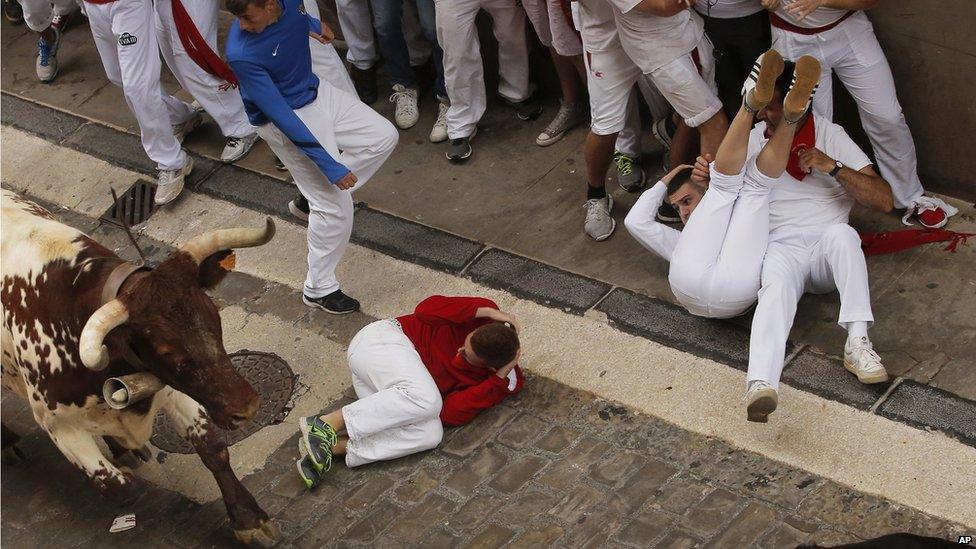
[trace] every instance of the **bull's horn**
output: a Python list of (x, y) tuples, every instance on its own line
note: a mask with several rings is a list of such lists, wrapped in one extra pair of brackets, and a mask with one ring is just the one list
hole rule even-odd
[(89, 318), (81, 334), (79, 341), (80, 356), (84, 365), (90, 369), (100, 371), (108, 365), (109, 357), (107, 348), (103, 343), (106, 336), (111, 330), (125, 323), (128, 319), (128, 312), (124, 304), (119, 299), (114, 299), (101, 307)]
[(199, 264), (209, 256), (219, 251), (239, 248), (260, 246), (270, 241), (275, 233), (275, 224), (269, 216), (263, 229), (252, 229), (242, 228), (215, 230), (193, 238), (180, 249), (189, 254)]

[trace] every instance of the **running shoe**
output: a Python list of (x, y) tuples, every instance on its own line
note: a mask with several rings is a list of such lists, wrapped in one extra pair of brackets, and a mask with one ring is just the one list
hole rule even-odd
[(879, 355), (874, 351), (871, 343), (867, 337), (849, 338), (845, 345), (844, 356), (844, 368), (856, 375), (860, 382), (867, 384), (882, 383), (888, 381), (888, 374), (882, 363)]
[(744, 105), (747, 111), (754, 113), (762, 109), (771, 101), (775, 88), (775, 82), (784, 69), (784, 62), (780, 54), (773, 48), (764, 53), (756, 60), (748, 77), (744, 82), (742, 92)]
[(327, 295), (317, 298), (312, 298), (303, 294), (302, 299), (304, 304), (313, 308), (318, 308), (328, 313), (337, 315), (353, 313), (360, 310), (360, 303), (355, 299), (345, 294), (341, 290), (337, 290)]
[(307, 489), (311, 489), (318, 485), (321, 479), (311, 460), (307, 455), (305, 455), (296, 461), (296, 467), (299, 475)]
[(761, 380), (755, 380), (750, 382), (746, 397), (748, 402), (747, 407), (747, 420), (751, 422), (767, 423), (769, 414), (776, 410), (778, 402), (778, 396), (777, 392), (768, 382)]
[(408, 129), (415, 125), (419, 119), (418, 98), (419, 93), (417, 88), (408, 88), (400, 84), (393, 85), (393, 93), (388, 100), (395, 104), (395, 109), (394, 118), (397, 126), (401, 129)]
[(57, 56), (62, 37), (61, 31), (58, 28), (52, 27), (55, 37), (54, 42), (50, 44), (42, 38), (38, 38), (38, 52), (36, 60), (36, 74), (39, 80), (44, 83), (51, 83), (56, 77), (59, 70), (59, 66)]
[(644, 172), (640, 163), (638, 156), (633, 156), (617, 151), (613, 157), (614, 163), (617, 169), (617, 181), (620, 187), (629, 192), (635, 192), (644, 187), (645, 183)]
[(333, 428), (316, 416), (308, 416), (299, 419), (300, 438), (299, 443), (299, 450), (302, 455), (308, 458), (315, 472), (319, 474), (329, 471), (332, 465), (332, 447), (338, 442), (338, 436)]
[(615, 221), (611, 215), (613, 201), (612, 196), (608, 195), (600, 199), (591, 199), (587, 200), (584, 206), (586, 213), (584, 228), (587, 235), (598, 241), (603, 241), (610, 237), (615, 228)]

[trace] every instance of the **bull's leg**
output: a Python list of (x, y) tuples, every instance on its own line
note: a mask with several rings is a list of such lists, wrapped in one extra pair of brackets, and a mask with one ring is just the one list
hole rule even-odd
[(4, 424), (0, 424), (0, 446), (2, 446), (2, 453), (4, 458), (13, 462), (19, 462), (25, 459), (25, 457), (16, 445), (20, 441), (20, 436), (10, 429)]
[(213, 475), (220, 490), (237, 539), (242, 542), (251, 546), (272, 547), (280, 536), (280, 531), (277, 526), (259, 506), (254, 498), (235, 475), (230, 465), (227, 447), (218, 436), (212, 423), (201, 406), (185, 394), (174, 391), (163, 400), (164, 410), (174, 422), (179, 430), (194, 446), (203, 462)]
[(122, 505), (128, 505), (134, 502), (141, 493), (139, 489), (137, 480), (130, 474), (122, 472), (106, 458), (98, 446), (93, 435), (88, 432), (59, 426), (54, 428), (49, 427), (49, 434), (57, 447), (68, 460), (86, 474), (103, 494)]
[(147, 446), (137, 449), (130, 449), (125, 447), (119, 440), (112, 436), (103, 436), (102, 438), (111, 452), (112, 452), (113, 460), (117, 465), (124, 464), (134, 468), (140, 466), (144, 462), (148, 462), (151, 457), (151, 453)]

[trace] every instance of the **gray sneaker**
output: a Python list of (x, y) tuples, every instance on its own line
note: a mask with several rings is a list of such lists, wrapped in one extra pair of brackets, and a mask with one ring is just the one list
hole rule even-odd
[(194, 110), (194, 114), (185, 122), (171, 125), (174, 137), (182, 144), (186, 136), (200, 126), (203, 122), (203, 117), (201, 113)]
[(225, 163), (231, 163), (241, 159), (248, 153), (259, 138), (258, 133), (254, 132), (239, 138), (232, 136), (226, 138), (225, 145), (220, 157), (220, 160)]
[(59, 67), (57, 57), (58, 50), (61, 42), (62, 35), (61, 30), (56, 27), (51, 27), (56, 37), (53, 44), (49, 44), (41, 38), (38, 39), (38, 52), (36, 60), (36, 72), (37, 76), (41, 82), (46, 83), (52, 82), (58, 74)]
[(182, 168), (174, 170), (161, 170), (159, 173), (157, 187), (154, 202), (158, 205), (168, 204), (177, 198), (183, 190), (186, 176), (191, 173), (193, 166), (193, 159), (187, 155), (186, 161)]
[(584, 227), (586, 234), (598, 241), (602, 241), (610, 237), (615, 228), (615, 221), (611, 216), (613, 201), (612, 196), (608, 195), (602, 199), (593, 199), (587, 200), (584, 206), (586, 210), (585, 224)]
[(569, 130), (578, 125), (585, 120), (587, 111), (584, 109), (582, 104), (575, 103), (573, 104), (562, 104), (556, 116), (540, 134), (536, 140), (536, 144), (544, 147), (555, 143), (562, 139)]
[(631, 156), (618, 151), (614, 153), (614, 162), (617, 169), (617, 181), (621, 188), (628, 192), (637, 192), (645, 186), (644, 173), (639, 161), (639, 157)]

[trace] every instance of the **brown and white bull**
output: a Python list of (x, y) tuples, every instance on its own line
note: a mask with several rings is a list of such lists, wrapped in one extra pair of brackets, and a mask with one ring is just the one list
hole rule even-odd
[[(56, 221), (45, 209), (15, 194), (3, 189), (0, 257), (2, 272), (2, 385), (26, 399), (36, 420), (67, 459), (86, 474), (102, 492), (121, 503), (131, 503), (139, 494), (135, 478), (106, 458), (96, 441), (101, 436), (113, 453), (142, 452), (151, 435), (154, 416), (159, 411), (166, 413), (193, 445), (218, 484), (238, 540), (255, 545), (273, 545), (279, 530), (231, 470), (226, 446), (216, 437), (214, 425), (232, 430), (251, 418), (259, 408), (259, 396), (234, 368), (223, 346), (219, 311), (205, 291), (217, 285), (228, 272), (225, 267), (233, 248), (263, 245), (273, 237), (274, 225), (269, 218), (263, 229), (230, 229), (211, 232), (193, 239), (155, 268), (138, 270), (83, 233)], [(141, 372), (151, 374), (167, 385), (152, 396), (123, 409), (113, 409), (101, 396), (106, 379)], [(4, 447), (15, 443), (18, 436), (3, 426)]]

